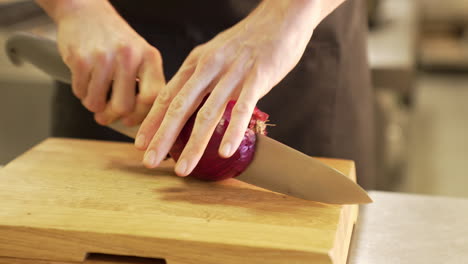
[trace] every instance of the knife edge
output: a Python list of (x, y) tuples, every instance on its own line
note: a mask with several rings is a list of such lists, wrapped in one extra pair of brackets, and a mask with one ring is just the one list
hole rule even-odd
[(366, 191), (346, 175), (316, 159), (306, 155), (264, 135), (257, 135), (256, 149), (254, 159), (245, 171), (236, 178), (242, 181), (270, 190), (304, 199), (320, 202), (334, 204), (361, 204), (373, 202)]

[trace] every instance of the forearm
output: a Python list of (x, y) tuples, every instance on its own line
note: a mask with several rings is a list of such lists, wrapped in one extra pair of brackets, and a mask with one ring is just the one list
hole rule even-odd
[(116, 12), (112, 7), (108, 0), (35, 0), (41, 8), (43, 8), (45, 11), (56, 23), (62, 19), (72, 14), (76, 14), (85, 10), (93, 9), (93, 11), (97, 11), (102, 8), (106, 10), (106, 12)]
[(314, 28), (324, 19), (346, 0), (299, 0), (300, 4), (304, 10), (305, 13), (311, 14), (310, 21), (314, 27)]
[(275, 11), (279, 11), (282, 15), (283, 18), (286, 23), (296, 26), (303, 26), (314, 29), (319, 23), (346, 0), (280, 0), (282, 1), (274, 0), (264, 0), (261, 8), (269, 9), (270, 8)]

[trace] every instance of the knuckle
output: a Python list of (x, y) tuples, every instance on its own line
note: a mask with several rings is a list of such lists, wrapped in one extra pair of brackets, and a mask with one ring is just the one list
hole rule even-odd
[(63, 60), (66, 65), (71, 66), (74, 64), (74, 54), (72, 53), (68, 53), (63, 56)]
[(195, 72), (198, 72), (198, 74), (202, 74), (206, 72), (209, 72), (213, 67), (214, 63), (212, 61), (206, 60), (201, 60), (199, 64), (199, 65), (196, 66)]
[(211, 57), (214, 62), (218, 62), (224, 60), (225, 54), (222, 50), (216, 50), (211, 52)]
[(108, 124), (112, 122), (113, 120), (113, 116), (111, 114), (104, 112), (99, 112), (94, 114), (94, 120), (99, 124), (103, 126)]
[(201, 64), (199, 65), (204, 66), (211, 63), (210, 58), (209, 56), (204, 56), (202, 57), (201, 57), (198, 64)]
[(97, 49), (99, 50), (94, 51), (94, 57), (97, 63), (105, 64), (107, 62), (108, 58), (107, 52), (101, 49)]
[(75, 47), (70, 45), (70, 46), (63, 47), (59, 46), (60, 53), (62, 56), (63, 61), (68, 65), (71, 65), (74, 61), (75, 56), (75, 52), (76, 48)]
[(223, 60), (224, 56), (218, 51), (212, 51), (212, 52), (202, 57), (201, 62), (202, 64), (207, 65), (211, 65), (220, 63)]
[(78, 99), (82, 100), (84, 99), (86, 95), (86, 91), (84, 89), (80, 89), (73, 87), (72, 90), (73, 93)]
[(199, 45), (195, 47), (194, 47), (190, 53), (191, 56), (195, 56), (201, 52), (203, 48), (203, 45)]
[(85, 99), (85, 97), (87, 93), (87, 88), (83, 83), (81, 79), (77, 79), (75, 76), (73, 82), (72, 86), (72, 90), (75, 95), (76, 96), (81, 99)]
[(75, 86), (72, 86), (72, 91), (75, 96), (76, 97), (80, 99), (82, 99), (84, 95), (84, 91)]
[(234, 113), (237, 114), (248, 114), (251, 108), (249, 104), (245, 102), (237, 102), (234, 107), (233, 110)]
[(132, 53), (132, 47), (129, 43), (125, 42), (121, 42), (117, 44), (117, 52), (124, 55), (128, 55)]
[(113, 103), (112, 106), (112, 110), (117, 114), (122, 116), (127, 115), (131, 113), (133, 109), (133, 105), (131, 103), (127, 102), (120, 102), (116, 103)]
[(76, 54), (73, 59), (73, 63), (78, 70), (86, 71), (90, 69), (90, 66), (86, 57), (81, 54)]
[(124, 43), (125, 44), (120, 44), (117, 49), (118, 56), (119, 56), (123, 63), (127, 63), (131, 62), (134, 56), (133, 48), (128, 44)]
[(86, 108), (92, 112), (100, 112), (104, 110), (105, 106), (105, 104), (103, 100), (99, 100), (95, 98), (88, 97), (84, 100), (83, 104)]
[(105, 105), (104, 101), (100, 100), (97, 102), (96, 102), (94, 107), (95, 107), (94, 113), (95, 112), (101, 112), (105, 110), (106, 103)]
[(154, 48), (149, 48), (145, 53), (145, 57), (146, 57), (152, 60), (156, 61), (160, 61), (162, 57), (160, 51), (158, 49)]
[(196, 66), (196, 64), (189, 64), (191, 65), (186, 65), (181, 68), (178, 73), (179, 77), (182, 78), (188, 78), (192, 75), (195, 70)]
[(168, 106), (170, 102), (171, 97), (170, 92), (168, 89), (163, 89), (157, 97), (156, 102), (161, 105), (164, 106)]
[(204, 124), (207, 123), (214, 121), (215, 117), (215, 113), (214, 109), (210, 106), (203, 106), (199, 111), (197, 114), (197, 121)]
[(187, 91), (191, 91), (197, 83), (199, 79), (199, 75), (198, 77), (195, 73), (194, 75), (192, 75), (188, 81), (184, 84), (182, 89), (183, 89)]
[(182, 96), (178, 95), (179, 96), (176, 96), (170, 105), (170, 106), (167, 112), (167, 115), (171, 117), (177, 117), (181, 115), (182, 114), (185, 107), (185, 100)]

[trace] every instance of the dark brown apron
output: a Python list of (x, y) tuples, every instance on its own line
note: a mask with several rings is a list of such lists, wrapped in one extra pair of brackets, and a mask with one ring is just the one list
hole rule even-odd
[[(373, 117), (373, 98), (366, 52), (367, 21), (364, 0), (348, 0), (323, 21), (317, 28), (300, 62), (289, 75), (259, 102), (259, 107), (270, 114), (271, 120), (276, 126), (270, 128), (270, 136), (309, 155), (349, 159), (356, 160), (359, 183), (367, 189), (373, 189), (375, 184), (374, 137)], [(250, 0), (223, 0), (195, 1), (191, 0), (163, 1), (139, 1), (138, 6), (133, 2), (121, 0), (112, 2), (121, 15), (150, 43), (159, 49), (163, 56), (166, 78), (170, 79), (194, 46), (205, 42), (243, 18), (256, 5)], [(94, 123), (92, 117), (73, 96), (69, 89), (56, 89), (56, 94), (53, 113), (53, 136), (103, 139), (108, 140), (130, 140)]]

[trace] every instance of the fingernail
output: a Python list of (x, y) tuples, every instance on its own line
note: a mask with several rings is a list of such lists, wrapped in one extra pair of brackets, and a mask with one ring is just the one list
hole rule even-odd
[(182, 176), (186, 176), (187, 166), (187, 161), (185, 159), (181, 159), (177, 164), (175, 170), (177, 175)]
[(156, 167), (156, 152), (154, 150), (150, 150), (145, 156), (144, 161), (145, 165), (146, 165), (151, 168)]
[(135, 141), (135, 146), (140, 149), (143, 149), (145, 147), (146, 139), (144, 135), (143, 134), (139, 134), (141, 135), (138, 135)]
[(220, 154), (224, 157), (228, 157), (231, 153), (231, 148), (232, 148), (230, 143), (224, 143), (222, 147), (221, 146)]

